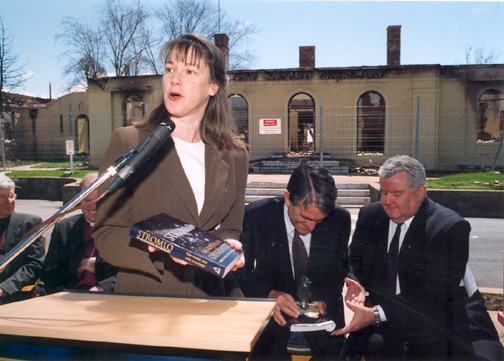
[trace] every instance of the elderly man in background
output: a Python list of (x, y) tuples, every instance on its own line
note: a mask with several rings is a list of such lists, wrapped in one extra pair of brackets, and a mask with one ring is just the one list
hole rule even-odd
[[(0, 275), (0, 304), (4, 304), (24, 299), (30, 297), (30, 293), (20, 292), (25, 285), (33, 284), (40, 276), (44, 259), (44, 243), (42, 238), (38, 238), (17, 256), (12, 259), (7, 265), (4, 271)], [(8, 177), (4, 173), (0, 173), (0, 257), (4, 256), (16, 246), (21, 241), (23, 236), (31, 229), (43, 221), (40, 217), (33, 215), (14, 212), (16, 196), (15, 191), (15, 183)]]
[[(45, 293), (49, 294), (65, 289), (76, 289), (94, 291), (103, 291), (112, 292), (115, 284), (117, 269), (101, 258), (95, 246), (91, 233), (93, 227), (96, 220), (96, 203), (92, 203), (98, 198), (97, 189), (88, 195), (82, 202), (89, 205), (82, 209), (82, 214), (64, 218), (56, 223), (51, 236), (51, 240), (44, 265), (44, 271), (42, 277), (45, 289)], [(98, 173), (88, 173), (83, 179), (80, 185), (81, 192), (98, 178)], [(39, 288), (39, 293), (44, 293)]]

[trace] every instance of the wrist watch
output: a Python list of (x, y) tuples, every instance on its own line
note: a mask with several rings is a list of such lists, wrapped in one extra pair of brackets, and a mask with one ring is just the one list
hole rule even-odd
[(381, 319), (379, 311), (377, 308), (378, 307), (373, 307), (372, 309), (374, 313), (374, 320), (372, 324), (374, 325), (378, 325), (382, 322)]

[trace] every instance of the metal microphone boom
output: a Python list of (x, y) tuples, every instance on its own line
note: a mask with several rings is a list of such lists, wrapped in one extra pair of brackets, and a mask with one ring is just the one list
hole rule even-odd
[(71, 212), (73, 208), (95, 190), (108, 179), (113, 176), (116, 176), (110, 183), (106, 191), (102, 196), (112, 192), (116, 189), (142, 164), (149, 159), (152, 154), (155, 153), (175, 128), (175, 125), (169, 118), (159, 124), (157, 128), (147, 137), (142, 140), (136, 148), (120, 157), (118, 160), (93, 182), (73, 198), (64, 206), (57, 211), (53, 216), (46, 220), (42, 227), (38, 226), (29, 231), (20, 242), (0, 259), (0, 273), (4, 271), (8, 264), (38, 238), (50, 227), (65, 215)]

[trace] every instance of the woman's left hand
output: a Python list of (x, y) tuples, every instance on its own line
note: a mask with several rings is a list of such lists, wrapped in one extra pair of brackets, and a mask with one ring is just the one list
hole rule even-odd
[[(225, 239), (225, 242), (229, 243), (235, 250), (240, 251), (242, 250), (242, 244), (238, 240), (230, 239)], [(238, 258), (238, 259), (231, 270), (231, 271), (235, 271), (245, 265), (245, 258), (243, 254)], [(188, 265), (189, 263), (179, 258), (170, 255), (173, 261), (179, 264), (184, 265)], [(156, 248), (152, 246), (148, 246), (148, 251), (152, 253), (153, 252), (157, 251), (157, 249)]]

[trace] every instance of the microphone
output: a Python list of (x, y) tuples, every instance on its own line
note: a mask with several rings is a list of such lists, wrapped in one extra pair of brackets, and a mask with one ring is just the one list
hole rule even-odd
[(164, 142), (173, 131), (175, 128), (175, 124), (170, 119), (166, 119), (158, 125), (156, 129), (147, 137), (144, 138), (137, 146), (137, 147), (122, 157), (121, 158), (127, 157), (125, 163), (117, 174), (112, 180), (107, 187), (110, 193), (116, 190), (135, 170), (152, 156)]

